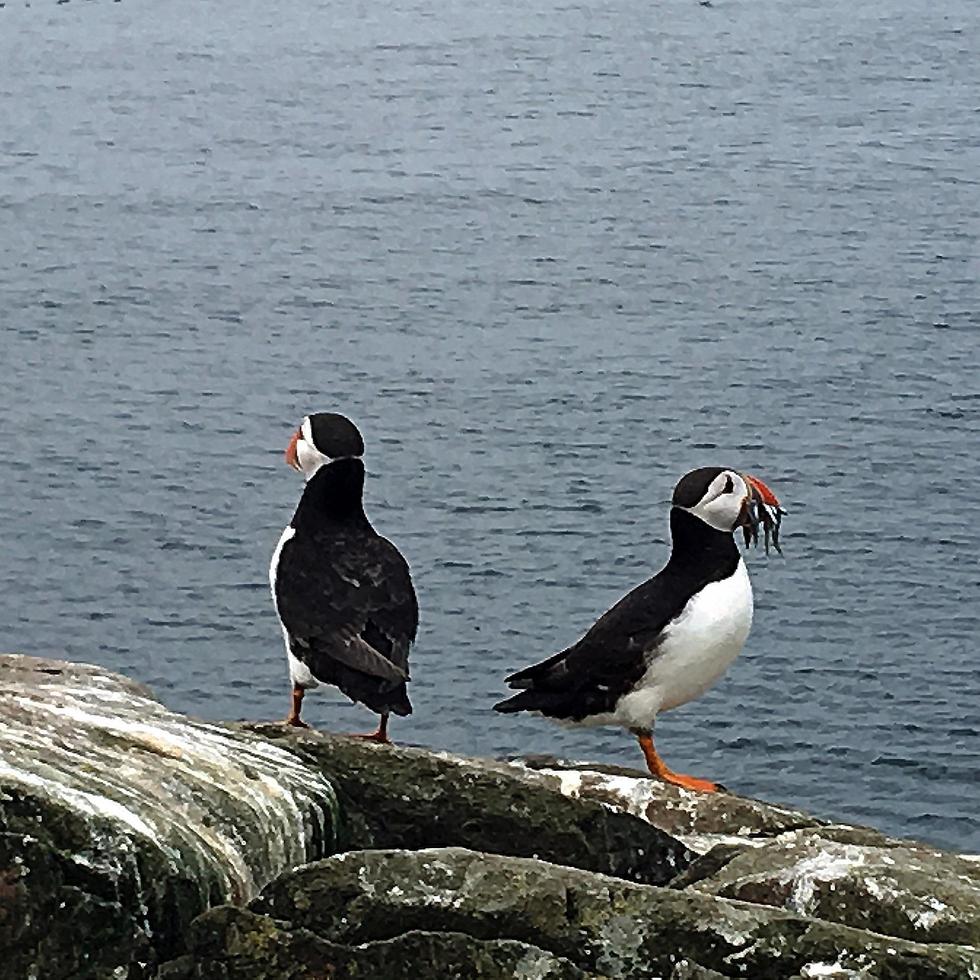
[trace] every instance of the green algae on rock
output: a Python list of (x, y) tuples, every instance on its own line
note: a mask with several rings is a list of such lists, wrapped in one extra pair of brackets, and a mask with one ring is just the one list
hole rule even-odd
[(167, 710), (140, 685), (97, 668), (19, 656), (1, 656), (0, 661), (0, 923), (0, 947), (7, 976), (66, 977), (141, 976), (156, 957), (180, 949), (190, 919), (214, 903), (246, 901), (281, 871), (335, 850), (338, 808), (330, 780), (268, 741), (195, 721)]
[(781, 833), (806, 827), (819, 827), (827, 822), (801, 811), (724, 792), (707, 794), (681, 788), (650, 777), (648, 773), (625, 767), (579, 762), (568, 762), (545, 756), (510, 761), (510, 770), (535, 783), (549, 786), (574, 799), (597, 801), (641, 818), (681, 841), (696, 853), (703, 854), (720, 844), (754, 846)]
[(550, 980), (980, 980), (977, 862), (856, 827), (834, 826), (794, 810), (724, 794), (705, 796), (669, 787), (632, 770), (537, 760), (514, 764), (378, 745), (275, 725), (213, 726), (170, 713), (139, 685), (92, 667), (21, 657), (0, 657), (0, 976), (7, 980), (399, 980), (418, 977)]
[(645, 883), (664, 884), (686, 868), (693, 855), (683, 844), (647, 821), (595, 800), (570, 800), (553, 785), (527, 779), (512, 766), (415, 748), (384, 746), (276, 725), (244, 726), (246, 731), (261, 733), (330, 774), (341, 799), (344, 816), (343, 846), (350, 849), (452, 846), (541, 859)]
[(726, 794), (699, 794), (662, 783), (638, 771), (616, 766), (564, 762), (547, 756), (511, 761), (511, 766), (529, 779), (555, 786), (571, 797), (600, 800), (638, 815), (677, 837), (701, 855), (669, 885), (770, 906), (887, 935), (922, 942), (980, 945), (980, 865), (976, 860), (938, 850), (919, 843), (891, 838), (869, 828), (833, 824), (794, 809)]
[(980, 972), (980, 952), (969, 946), (914, 943), (758, 905), (697, 893), (638, 884), (535, 860), (477, 853), (459, 848), (434, 848), (417, 851), (367, 851), (343, 853), (279, 876), (251, 905), (252, 910), (316, 933), (329, 941), (349, 945), (389, 940), (414, 930), (465, 934), (479, 940), (510, 939), (543, 949), (592, 975), (627, 980), (669, 977), (683, 960), (726, 977), (773, 978), (832, 976), (831, 968), (872, 980), (962, 980)]
[(394, 938), (348, 946), (326, 940), (303, 928), (293, 928), (264, 915), (227, 906), (205, 913), (193, 925), (189, 954), (163, 966), (157, 980), (308, 980), (312, 977), (327, 977), (333, 980), (418, 980), (422, 978), (461, 978), (475, 980), (589, 980), (589, 975), (567, 960), (530, 945), (510, 940), (479, 940), (463, 933), (408, 931)]
[(887, 935), (922, 942), (980, 945), (980, 866), (974, 861), (912, 842), (892, 839), (873, 831), (850, 827), (827, 827), (785, 833), (756, 849), (744, 849), (689, 887), (700, 892), (773, 906)]

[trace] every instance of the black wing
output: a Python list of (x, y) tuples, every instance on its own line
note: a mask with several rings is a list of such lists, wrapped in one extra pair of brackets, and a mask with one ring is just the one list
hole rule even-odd
[(391, 542), (369, 529), (355, 529), (297, 535), (283, 546), (276, 575), (276, 601), (278, 613), (289, 635), (292, 651), (319, 679), (334, 683), (333, 670), (321, 661), (326, 658), (392, 686), (408, 680), (408, 653), (418, 627), (418, 605), (407, 562)]
[(506, 677), (509, 686), (524, 690), (495, 706), (495, 710), (507, 713), (523, 710), (537, 710), (547, 715), (576, 719), (613, 710), (618, 699), (638, 682), (647, 668), (650, 655), (661, 641), (664, 629), (683, 609), (686, 599), (682, 592), (670, 587), (670, 579), (663, 571), (627, 594), (602, 616), (577, 643), (545, 660)]

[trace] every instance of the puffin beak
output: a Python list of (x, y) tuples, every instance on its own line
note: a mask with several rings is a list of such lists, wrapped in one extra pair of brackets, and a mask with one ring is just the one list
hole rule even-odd
[(302, 469), (299, 463), (297, 452), (297, 444), (301, 436), (301, 429), (297, 429), (292, 436), (285, 452), (285, 457), (286, 463), (294, 469), (301, 472)]
[(771, 489), (759, 478), (746, 474), (742, 474), (744, 480), (753, 492), (753, 497), (763, 503), (772, 507), (779, 508), (780, 506), (778, 499)]
[(746, 474), (741, 474), (750, 492), (743, 501), (742, 514), (739, 524), (743, 529), (744, 540), (747, 546), (758, 543), (760, 525), (763, 529), (765, 552), (769, 554), (770, 542), (778, 553), (782, 554), (779, 542), (779, 534), (781, 519), (785, 512), (781, 507), (778, 499), (771, 489), (759, 478)]

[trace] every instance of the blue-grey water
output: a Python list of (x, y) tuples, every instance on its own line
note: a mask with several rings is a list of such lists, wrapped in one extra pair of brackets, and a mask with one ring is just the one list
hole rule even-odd
[[(675, 479), (695, 465), (723, 463), (763, 476), (786, 502), (785, 558), (750, 554), (757, 620), (744, 654), (713, 692), (660, 719), (658, 744), (669, 763), (747, 793), (967, 850), (980, 850), (980, 674), (978, 670), (980, 514), (980, 20), (974, 0), (904, 0), (855, 6), (850, 0), (669, 0), (653, 5), (627, 0), (312, 2), (305, 0), (8, 2), (0, 11), (0, 501), (0, 647), (100, 663), (144, 680), (172, 707), (211, 718), (281, 718), (287, 706), (287, 669), (266, 582), (268, 558), (302, 488), (280, 455), (296, 423), (308, 410), (344, 410), (359, 422), (368, 442), (368, 513), (410, 558), (423, 610), (411, 684), (416, 713), (393, 727), (395, 738), (477, 754), (541, 751), (639, 764), (637, 747), (619, 731), (568, 731), (533, 718), (494, 715), (504, 673), (570, 643), (617, 597), (661, 566), (666, 554), (666, 502)], [(320, 691), (308, 698), (308, 720), (335, 730), (366, 730), (373, 716)]]

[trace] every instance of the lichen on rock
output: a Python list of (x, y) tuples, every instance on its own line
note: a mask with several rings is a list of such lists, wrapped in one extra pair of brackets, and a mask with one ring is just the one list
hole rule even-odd
[(309, 980), (314, 977), (332, 980), (418, 980), (422, 978), (454, 978), (470, 980), (591, 980), (590, 976), (568, 960), (531, 945), (508, 939), (480, 940), (464, 933), (409, 930), (393, 938), (348, 945), (330, 941), (305, 928), (297, 928), (264, 915), (238, 908), (222, 907), (202, 915), (194, 925), (188, 954), (162, 967), (157, 980)]
[(316, 732), (298, 731), (279, 725), (242, 726), (248, 732), (262, 734), (330, 774), (340, 796), (344, 813), (343, 845), (348, 848), (417, 848), (451, 846), (540, 859), (646, 883), (664, 884), (686, 868), (693, 855), (686, 846), (650, 822), (598, 800), (571, 800), (550, 783), (526, 778), (525, 774), (508, 765), (410, 747), (380, 746)]
[(633, 769), (613, 765), (562, 761), (548, 755), (510, 760), (510, 768), (530, 781), (553, 787), (571, 798), (596, 801), (639, 817), (685, 843), (694, 853), (703, 854), (722, 843), (742, 847), (757, 846), (776, 835), (799, 828), (820, 826), (827, 822), (798, 810), (728, 793), (705, 794), (674, 786)]
[(5, 655), (0, 658), (0, 922), (0, 946), (12, 976), (103, 976), (113, 969), (150, 961), (181, 946), (189, 920), (214, 903), (245, 902), (279, 871), (334, 851), (339, 812), (330, 780), (276, 745), (169, 712), (140, 685), (93, 667)]
[(536, 947), (569, 961), (589, 975), (629, 980), (669, 977), (687, 959), (687, 974), (697, 976), (695, 967), (727, 977), (790, 978), (820, 963), (836, 964), (876, 980), (959, 980), (980, 969), (980, 957), (974, 947), (918, 944), (762, 906), (697, 893), (643, 885), (534, 860), (478, 853), (459, 848), (435, 848), (416, 851), (365, 851), (340, 854), (279, 876), (250, 906), (253, 911), (346, 946), (391, 940), (412, 931), (464, 934), (479, 940), (509, 939)]
[(211, 726), (167, 711), (139, 685), (96, 668), (21, 657), (0, 657), (0, 977), (11, 980), (413, 980), (417, 977), (552, 980), (980, 980), (980, 863), (861, 828), (836, 826), (794, 810), (724, 794), (694, 794), (618, 767), (468, 759), (423, 749), (383, 746), (275, 725)]
[(689, 886), (701, 892), (784, 908), (801, 915), (812, 916), (900, 938), (923, 942), (980, 945), (980, 869), (975, 862), (913, 842), (892, 839), (870, 830), (838, 825), (783, 833), (757, 849), (741, 851), (710, 874)]

